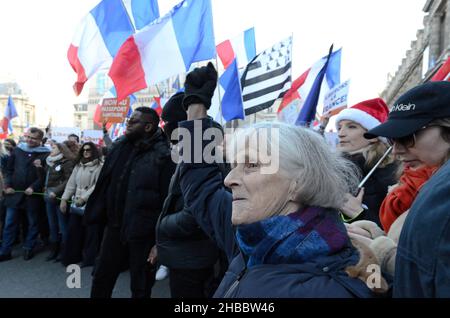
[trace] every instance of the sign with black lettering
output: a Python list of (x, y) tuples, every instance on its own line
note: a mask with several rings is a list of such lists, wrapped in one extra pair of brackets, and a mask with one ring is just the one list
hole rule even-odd
[(334, 115), (343, 109), (347, 107), (348, 94), (349, 86), (349, 80), (346, 81), (335, 86), (324, 96), (324, 104), (323, 115)]
[(126, 117), (128, 110), (130, 106), (130, 100), (128, 96), (127, 98), (117, 103), (117, 98), (104, 98), (101, 108), (103, 120), (110, 123), (122, 123)]

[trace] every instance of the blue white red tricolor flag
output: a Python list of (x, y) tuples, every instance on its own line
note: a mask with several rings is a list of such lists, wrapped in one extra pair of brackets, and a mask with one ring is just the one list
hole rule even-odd
[(113, 62), (109, 74), (117, 90), (118, 99), (120, 100), (132, 93), (140, 90), (173, 76), (188, 71), (192, 63), (215, 58), (216, 52), (214, 40), (211, 4), (210, 0), (184, 0), (174, 7), (169, 13), (130, 37), (123, 43)]
[[(293, 82), (291, 88), (286, 92), (278, 109), (278, 117), (280, 121), (282, 121), (293, 124), (295, 123), (304, 103), (311, 92), (315, 80), (325, 65), (328, 56), (325, 56), (315, 63), (298, 78)], [(340, 83), (341, 53), (342, 49), (339, 49), (331, 54), (325, 74), (325, 80), (321, 83), (319, 100), (318, 101), (319, 107), (322, 105), (323, 97), (331, 88)]]
[(109, 67), (122, 44), (130, 36), (159, 17), (159, 10), (157, 0), (102, 0), (99, 4), (90, 11), (82, 20), (78, 26), (70, 46), (67, 54), (69, 62), (74, 70), (77, 74), (77, 80), (74, 85), (74, 90), (77, 95), (80, 94), (86, 81), (100, 69)]

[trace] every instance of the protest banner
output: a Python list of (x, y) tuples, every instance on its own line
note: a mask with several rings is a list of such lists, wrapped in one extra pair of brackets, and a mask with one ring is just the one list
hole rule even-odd
[(348, 101), (349, 80), (346, 81), (335, 86), (324, 96), (324, 106), (322, 115), (335, 115), (345, 108), (347, 107)]
[(109, 123), (122, 123), (126, 117), (128, 110), (130, 106), (130, 99), (129, 97), (117, 103), (117, 98), (104, 98), (102, 104), (101, 109), (102, 115), (102, 119)]
[(55, 141), (60, 143), (68, 139), (69, 134), (74, 134), (80, 137), (81, 130), (77, 127), (52, 127), (51, 134), (52, 135), (51, 139), (55, 140)]
[(102, 130), (83, 130), (81, 139), (83, 143), (86, 142), (92, 142), (98, 145), (101, 145), (103, 142), (103, 134)]

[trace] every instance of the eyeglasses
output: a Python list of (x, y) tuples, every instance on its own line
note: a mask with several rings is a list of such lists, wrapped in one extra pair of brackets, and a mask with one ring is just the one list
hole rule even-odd
[(93, 150), (90, 148), (85, 148), (84, 147), (83, 152), (90, 152)]
[(128, 119), (126, 122), (127, 125), (134, 125), (139, 123), (142, 124), (146, 125), (147, 124), (151, 124), (150, 122), (146, 121), (136, 120), (132, 119)]
[(428, 125), (430, 126), (425, 126), (420, 129), (412, 134), (407, 136), (396, 138), (390, 138), (389, 141), (391, 145), (394, 145), (394, 143), (401, 145), (406, 148), (411, 148), (415, 146), (417, 138), (416, 135), (422, 131), (430, 127), (433, 127), (433, 125)]

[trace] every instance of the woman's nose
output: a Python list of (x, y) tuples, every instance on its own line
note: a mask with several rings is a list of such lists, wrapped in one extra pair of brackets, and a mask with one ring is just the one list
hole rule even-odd
[(234, 186), (235, 186), (239, 185), (240, 181), (238, 169), (238, 167), (235, 167), (229, 172), (224, 181), (224, 183), (226, 187), (231, 188)]

